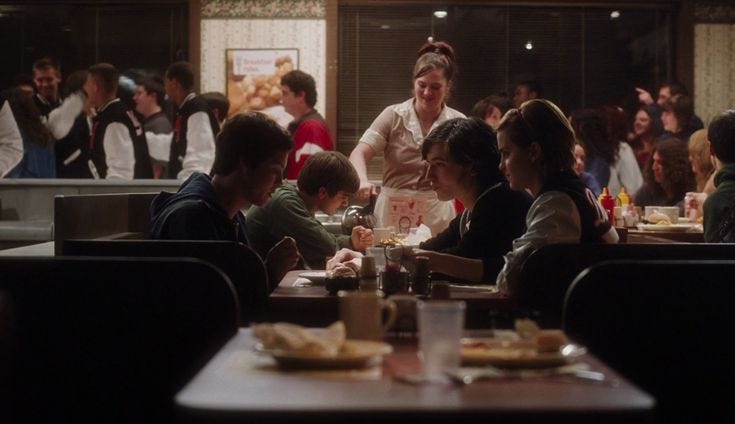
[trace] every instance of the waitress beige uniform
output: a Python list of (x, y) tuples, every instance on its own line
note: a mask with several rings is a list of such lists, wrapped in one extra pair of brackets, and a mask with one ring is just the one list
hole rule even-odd
[[(411, 99), (402, 103), (388, 106), (374, 121), (359, 140), (367, 144), (378, 153), (384, 152), (383, 185), (376, 203), (375, 212), (379, 227), (393, 226), (398, 231), (406, 231), (423, 223), (429, 227), (434, 235), (445, 229), (456, 214), (453, 201), (439, 201), (426, 176), (426, 165), (422, 158), (421, 152), (424, 136)], [(449, 119), (464, 118), (464, 114), (445, 105), (437, 120), (433, 123), (431, 130)]]

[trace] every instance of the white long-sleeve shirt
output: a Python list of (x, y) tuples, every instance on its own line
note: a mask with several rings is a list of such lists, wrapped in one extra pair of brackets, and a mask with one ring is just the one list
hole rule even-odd
[(23, 154), (23, 144), (21, 136), (11, 108), (9, 102), (3, 101), (0, 107), (0, 177), (4, 177), (22, 160)]

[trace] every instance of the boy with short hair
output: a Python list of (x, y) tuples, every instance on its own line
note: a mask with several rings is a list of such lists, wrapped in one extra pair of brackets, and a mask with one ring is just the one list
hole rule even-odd
[(352, 231), (351, 235), (336, 235), (329, 232), (313, 215), (319, 210), (331, 216), (341, 207), (347, 205), (350, 195), (354, 194), (359, 187), (359, 179), (352, 165), (344, 155), (338, 152), (318, 152), (307, 160), (299, 175), (296, 186), (287, 183), (277, 189), (269, 203), (264, 206), (251, 208), (247, 216), (247, 235), (257, 252), (264, 252), (271, 248), (275, 242), (287, 236), (295, 239), (306, 266), (313, 269), (324, 269), (326, 256), (333, 256), (338, 249), (347, 248), (363, 251), (372, 244), (372, 230), (357, 225)]

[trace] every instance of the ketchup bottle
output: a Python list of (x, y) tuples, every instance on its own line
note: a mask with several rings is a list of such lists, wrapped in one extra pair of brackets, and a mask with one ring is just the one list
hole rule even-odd
[(614, 198), (610, 195), (607, 187), (604, 187), (602, 192), (598, 198), (598, 201), (607, 212), (609, 221), (613, 226), (615, 223), (614, 209), (616, 203)]

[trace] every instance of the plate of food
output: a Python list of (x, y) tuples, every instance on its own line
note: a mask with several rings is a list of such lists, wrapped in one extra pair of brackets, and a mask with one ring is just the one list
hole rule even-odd
[(260, 341), (255, 347), (256, 352), (273, 357), (279, 368), (291, 370), (346, 369), (364, 368), (380, 363), (384, 354), (392, 353), (392, 346), (386, 343), (376, 341), (347, 339), (344, 324), (338, 321), (326, 328), (305, 328), (291, 323), (257, 324), (253, 326), (253, 334)]
[(490, 338), (467, 338), (462, 340), (461, 358), (463, 366), (480, 366), (491, 365), (503, 368), (540, 368), (560, 366), (574, 362), (578, 358), (586, 353), (586, 349), (579, 345), (568, 343), (551, 350), (542, 350), (534, 341), (526, 340), (502, 340)]
[(308, 279), (309, 280), (316, 285), (324, 285), (326, 278), (326, 271), (308, 271), (306, 272), (299, 273), (299, 277)]
[(319, 352), (275, 349), (271, 350), (262, 348), (262, 345), (256, 346), (256, 351), (273, 356), (279, 368), (293, 370), (338, 369), (359, 369), (379, 364), (383, 356), (392, 352), (392, 346), (383, 342), (364, 340), (354, 340), (346, 339), (335, 355), (329, 355)]
[(681, 223), (673, 224), (666, 222), (662, 223), (661, 222), (654, 224), (637, 224), (637, 228), (644, 231), (665, 232), (675, 232), (702, 231), (702, 227), (701, 224), (693, 223)]

